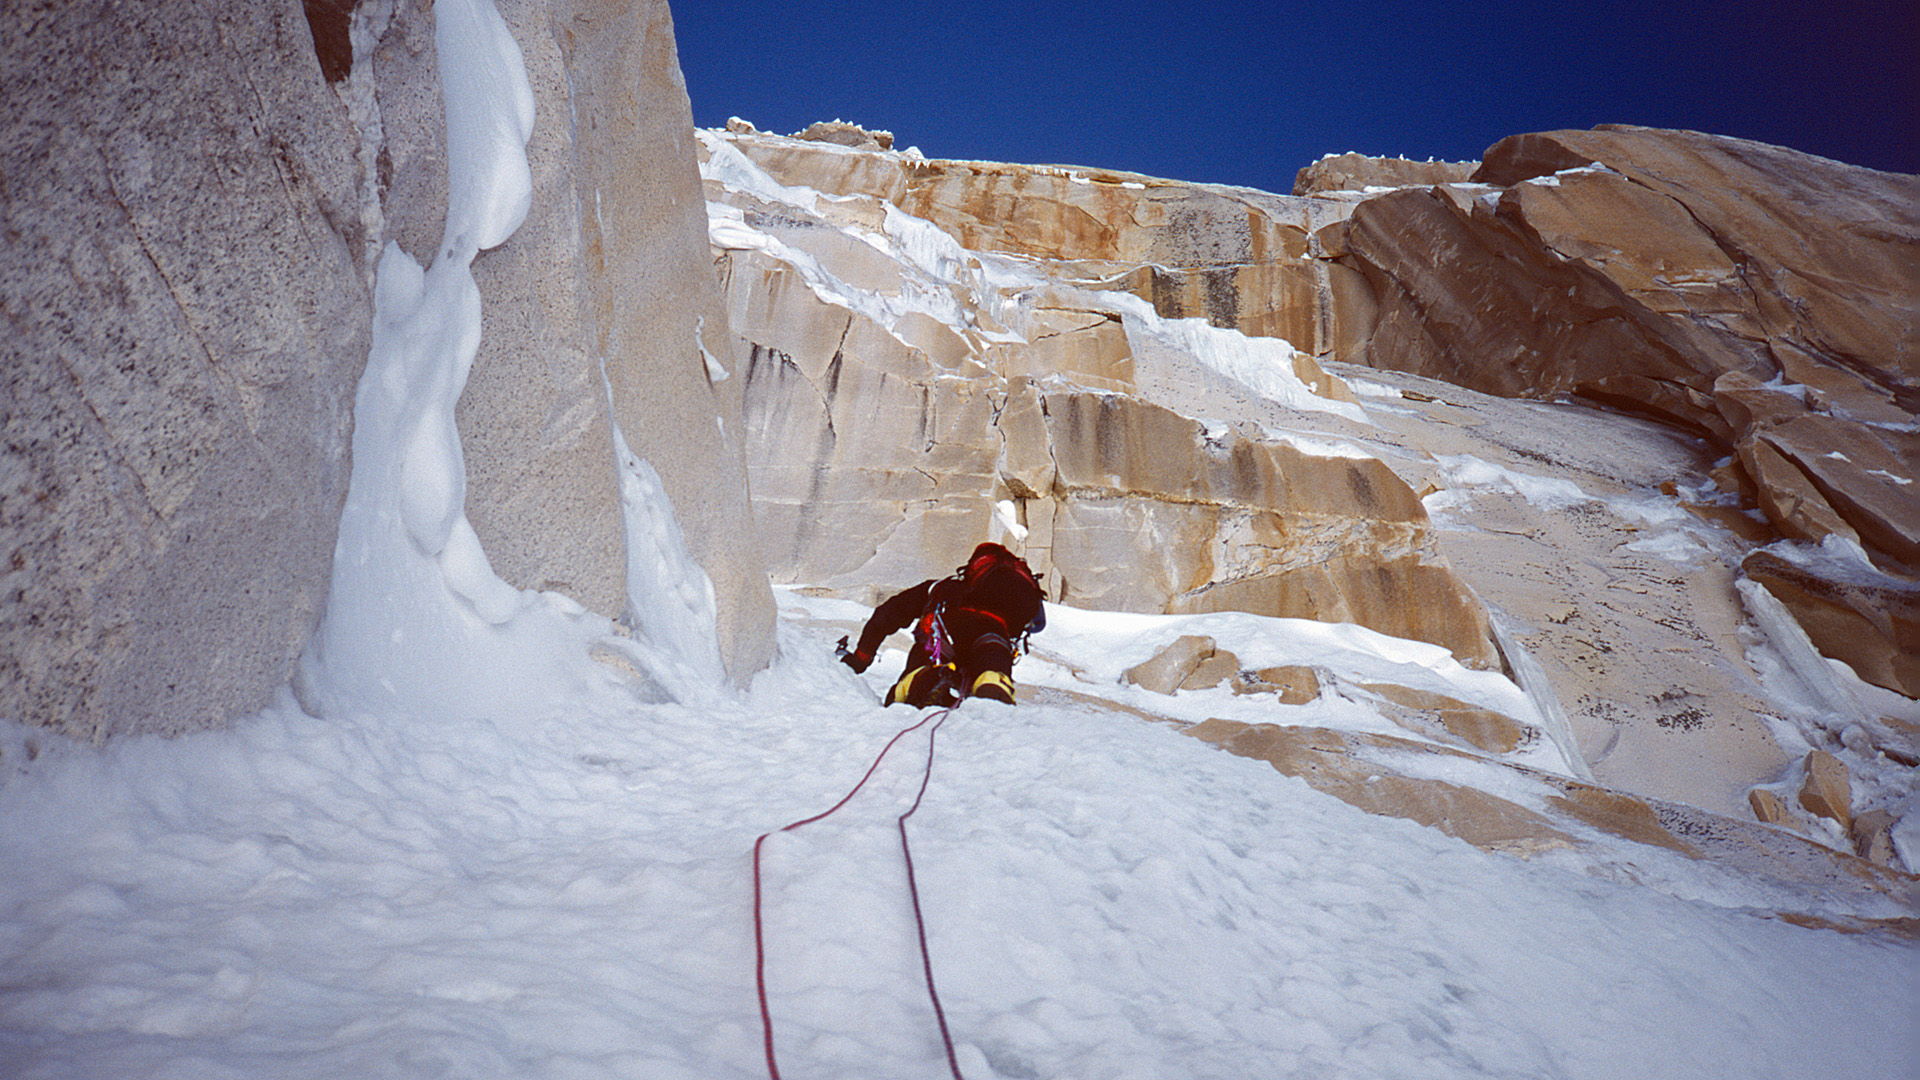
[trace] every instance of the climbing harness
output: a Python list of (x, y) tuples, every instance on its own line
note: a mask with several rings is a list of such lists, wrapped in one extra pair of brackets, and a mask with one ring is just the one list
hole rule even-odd
[(938, 665), (947, 660), (948, 636), (943, 617), (945, 603), (941, 602), (933, 605), (924, 615), (921, 626), (921, 633), (926, 643), (931, 664)]
[[(787, 825), (773, 832), (787, 832), (823, 819), (843, 808), (875, 773), (884, 757), (903, 737), (931, 722), (928, 738), (927, 762), (918, 792), (911, 806), (896, 819), (899, 833), (926, 984), (954, 1080), (964, 1080), (958, 1066), (955, 1049), (935, 985), (905, 821), (917, 811), (930, 781), (934, 750), (934, 740), (941, 725), (954, 709), (954, 705), (925, 714), (919, 721), (898, 732), (881, 751), (857, 784), (838, 802), (824, 812)], [(753, 848), (753, 909), (756, 958), (756, 980), (766, 1056), (770, 1080), (781, 1080), (774, 1048), (772, 1020), (766, 989), (761, 866), (762, 845), (773, 833), (760, 834)]]

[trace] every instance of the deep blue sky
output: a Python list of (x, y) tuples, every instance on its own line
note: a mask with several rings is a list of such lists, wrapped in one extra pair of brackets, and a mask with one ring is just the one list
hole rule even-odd
[(1107, 0), (1099, 3), (894, 0), (776, 4), (765, 0), (672, 0), (681, 60), (697, 125), (718, 127), (735, 114), (783, 135), (834, 118), (891, 131), (929, 156), (1082, 165), (1288, 192), (1296, 170), (1330, 152), (1471, 160), (1504, 135), (1615, 122), (1692, 129), (1756, 139), (1880, 169), (1920, 173), (1915, 0), (1810, 0), (1803, 4), (1722, 0), (1534, 0), (1349, 0), (1340, 4), (1271, 0)]

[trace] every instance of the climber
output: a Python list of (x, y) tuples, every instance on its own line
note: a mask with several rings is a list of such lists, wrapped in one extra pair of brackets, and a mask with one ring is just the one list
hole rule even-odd
[(886, 636), (913, 623), (914, 642), (902, 675), (889, 693), (886, 704), (905, 703), (915, 707), (948, 705), (968, 696), (1014, 704), (1014, 689), (1011, 672), (1018, 650), (1028, 636), (1044, 628), (1043, 594), (1035, 575), (1023, 560), (998, 543), (982, 543), (952, 577), (925, 581), (882, 602), (866, 624), (856, 648), (848, 651), (842, 638), (839, 658), (856, 672), (864, 672), (873, 661), (877, 647)]

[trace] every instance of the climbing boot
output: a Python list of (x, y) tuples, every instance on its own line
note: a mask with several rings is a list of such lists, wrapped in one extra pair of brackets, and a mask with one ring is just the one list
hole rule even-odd
[(1013, 682), (1009, 674), (989, 669), (976, 676), (970, 689), (969, 696), (995, 701), (1010, 705), (1015, 704), (1015, 694)]
[(958, 677), (955, 665), (950, 663), (917, 667), (903, 675), (892, 688), (886, 701), (886, 705), (905, 704), (914, 707), (936, 706), (941, 708), (957, 702), (956, 686)]

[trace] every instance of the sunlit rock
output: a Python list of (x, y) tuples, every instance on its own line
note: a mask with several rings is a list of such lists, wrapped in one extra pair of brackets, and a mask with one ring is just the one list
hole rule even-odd
[(1843, 830), (1851, 826), (1853, 819), (1850, 775), (1845, 765), (1829, 752), (1817, 749), (1809, 752), (1804, 761), (1806, 773), (1798, 797), (1801, 806), (1811, 813), (1838, 823)]
[(1398, 636), (1442, 643), (1465, 662), (1497, 667), (1483, 608), (1467, 594), (1429, 545), (1424, 511), (1408, 486), (1378, 459), (1316, 456), (1287, 445), (1214, 432), (1163, 407), (1116, 395), (1056, 394), (1045, 399), (1057, 504), (1052, 555), (1060, 597), (1120, 610), (1189, 612), (1243, 610), (1365, 625)]
[(1334, 192), (1364, 191), (1370, 188), (1386, 188), (1457, 183), (1469, 180), (1478, 162), (1413, 161), (1405, 159), (1372, 157), (1350, 152), (1325, 157), (1297, 172), (1292, 192), (1296, 196), (1323, 195)]
[[(1185, 244), (1182, 257), (1198, 257), (1210, 241), (1168, 217), (1167, 205), (1225, 197), (1172, 184), (1157, 194), (1134, 179), (1088, 179), (1071, 171), (925, 165), (899, 155), (715, 132), (705, 142), (709, 196), (718, 206), (712, 237), (734, 329), (750, 343), (744, 388), (752, 483), (776, 580), (809, 582), (871, 600), (957, 562), (979, 538), (1006, 539), (1043, 573), (1050, 597), (1083, 606), (1142, 612), (1240, 610), (1360, 623), (1391, 634), (1441, 643), (1475, 666), (1499, 666), (1483, 610), (1437, 557), (1418, 498), (1388, 467), (1364, 455), (1316, 455), (1253, 430), (1216, 429), (1152, 402), (1142, 381), (1136, 336), (1164, 315), (1038, 263), (1027, 273), (981, 261), (1006, 246), (1005, 219), (980, 219), (1004, 198), (1107, 209), (1157, 197), (1161, 225), (1138, 235), (1115, 217), (1098, 257)], [(1270, 374), (1307, 396), (1351, 405), (1354, 395), (1310, 358), (1278, 345), (1286, 370)], [(1217, 208), (1209, 236), (1247, 236), (1244, 220)], [(936, 176), (938, 193), (898, 189), (881, 179), (891, 167), (915, 184)], [(1089, 239), (1062, 234), (1047, 257), (1070, 254)], [(873, 214), (866, 199), (913, 208)]]
[(1158, 693), (1170, 694), (1184, 685), (1204, 663), (1218, 655), (1214, 638), (1197, 635), (1183, 635), (1147, 661), (1127, 670), (1123, 675), (1124, 682)]
[[(1920, 448), (1909, 428), (1920, 397), (1916, 326), (1920, 280), (1911, 253), (1920, 231), (1911, 211), (1920, 181), (1736, 139), (1638, 127), (1514, 136), (1491, 148), (1469, 184), (1404, 189), (1360, 201), (1349, 219), (1315, 234), (1321, 251), (1364, 277), (1366, 287), (1333, 294), (1344, 358), (1422, 373), (1501, 395), (1539, 397), (1575, 393), (1694, 431), (1737, 458), (1733, 484), (1750, 492), (1779, 535), (1816, 542), (1830, 535), (1857, 540), (1909, 574), (1916, 566), (1919, 498), (1907, 490), (1920, 463)], [(1817, 642), (1836, 656), (1840, 641), (1822, 636)]]

